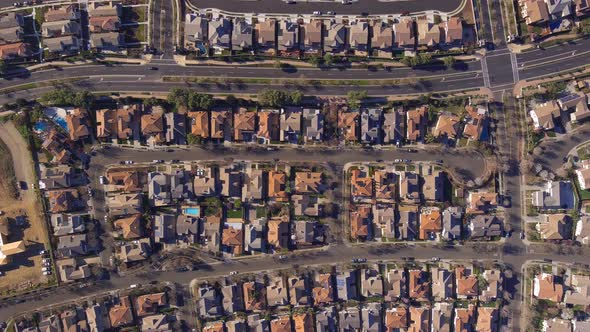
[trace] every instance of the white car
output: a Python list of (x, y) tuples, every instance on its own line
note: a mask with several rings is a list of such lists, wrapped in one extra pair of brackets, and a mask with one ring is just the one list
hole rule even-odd
[(52, 269), (49, 267), (43, 267), (42, 270), (44, 272), (50, 271)]
[(103, 185), (107, 183), (107, 181), (106, 177), (102, 176), (99, 176), (99, 183)]
[(321, 11), (315, 11), (314, 10), (313, 15), (321, 15)]
[(237, 275), (238, 273), (238, 271), (232, 271), (231, 270), (230, 275)]
[(131, 160), (127, 160), (126, 162), (125, 160), (125, 164), (132, 164), (135, 162)]
[(43, 275), (48, 276), (46, 275), (51, 275), (52, 272), (50, 271), (45, 271), (44, 270)]

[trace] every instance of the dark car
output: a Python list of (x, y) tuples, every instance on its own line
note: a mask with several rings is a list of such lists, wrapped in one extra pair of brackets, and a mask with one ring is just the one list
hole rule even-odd
[(149, 70), (158, 70), (158, 67), (151, 66), (150, 68), (149, 66)]

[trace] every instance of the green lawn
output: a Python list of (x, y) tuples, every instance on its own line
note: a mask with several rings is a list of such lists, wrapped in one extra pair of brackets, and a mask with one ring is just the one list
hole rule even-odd
[(240, 210), (228, 210), (227, 213), (227, 218), (241, 218), (243, 217), (243, 213), (242, 209), (238, 209)]
[(259, 218), (267, 217), (268, 212), (267, 211), (266, 207), (262, 206), (257, 206), (256, 209), (256, 217)]

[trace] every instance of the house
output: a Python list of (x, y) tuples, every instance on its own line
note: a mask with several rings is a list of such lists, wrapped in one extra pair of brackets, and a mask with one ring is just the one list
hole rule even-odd
[(152, 146), (157, 144), (161, 144), (165, 142), (164, 127), (164, 119), (163, 114), (159, 113), (152, 113), (150, 114), (146, 114), (141, 116), (141, 132), (148, 144)]
[(574, 0), (550, 0), (546, 2), (548, 11), (550, 19), (552, 22), (564, 19), (573, 15), (574, 13), (573, 4), (574, 6)]
[(24, 31), (22, 27), (20, 26), (15, 26), (13, 27), (12, 27), (0, 29), (0, 42), (4, 44), (16, 43), (21, 41), (24, 35)]
[(266, 144), (273, 142), (278, 142), (280, 138), (279, 134), (280, 128), (280, 114), (278, 110), (270, 110), (260, 110), (258, 113), (258, 123), (259, 127), (256, 137), (261, 140)]
[(404, 114), (403, 109), (399, 108), (383, 114), (383, 123), (382, 128), (384, 137), (382, 142), (385, 144), (401, 144), (405, 138), (405, 127)]
[(453, 303), (449, 302), (438, 302), (433, 305), (431, 312), (431, 327), (433, 331), (448, 332), (452, 332), (451, 327), (453, 312)]
[(196, 170), (194, 170), (193, 187), (193, 191), (194, 195), (198, 197), (205, 196), (213, 196), (216, 192), (217, 182), (217, 178), (211, 167), (206, 167), (198, 166)]
[(171, 193), (171, 177), (167, 174), (162, 173), (158, 172), (148, 172), (148, 197), (152, 206), (164, 206), (172, 204)]
[(590, 118), (590, 112), (588, 100), (588, 94), (587, 94), (577, 102), (577, 104), (571, 109), (573, 110), (570, 114), (570, 119), (572, 123), (577, 123), (581, 122)]
[(285, 109), (281, 109), (280, 122), (280, 141), (289, 143), (294, 144), (299, 144), (299, 136), (301, 132), (301, 122), (302, 112), (301, 108), (295, 107), (290, 107)]
[(536, 229), (540, 234), (542, 239), (547, 240), (565, 240), (571, 238), (572, 225), (572, 221), (569, 215), (565, 214), (551, 214), (547, 215), (541, 215), (541, 221), (536, 225)]
[(575, 171), (578, 182), (579, 185), (581, 189), (586, 190), (590, 189), (590, 162), (585, 161), (581, 161), (579, 166), (580, 168), (576, 170)]
[(0, 59), (5, 60), (9, 60), (21, 57), (27, 57), (32, 54), (31, 47), (28, 43), (20, 42), (15, 43), (7, 44), (0, 45)]
[(242, 285), (238, 283), (227, 285), (221, 286), (222, 300), (222, 305), (223, 309), (226, 314), (232, 314), (238, 312), (242, 312), (244, 309), (243, 296), (243, 292)]
[(345, 332), (350, 332), (361, 331), (362, 328), (360, 310), (356, 307), (349, 307), (344, 309), (339, 312), (339, 323), (340, 331)]
[(407, 140), (411, 142), (418, 142), (423, 140), (426, 133), (427, 117), (427, 106), (423, 106), (413, 110), (408, 111), (406, 115), (406, 132), (407, 130), (406, 136)]
[(294, 208), (293, 212), (295, 216), (305, 216), (318, 217), (322, 215), (322, 205), (319, 200), (316, 196), (296, 194), (291, 196), (291, 201)]
[(407, 205), (403, 206), (399, 206), (398, 209), (399, 216), (398, 225), (398, 229), (396, 238), (401, 240), (405, 240), (412, 241), (417, 237), (418, 231), (418, 206), (414, 205)]
[(463, 137), (464, 137), (470, 140), (478, 141), (482, 138), (482, 134), (484, 130), (487, 123), (487, 109), (478, 106), (477, 108), (471, 105), (467, 105), (465, 108), (467, 114), (465, 115), (464, 119), (465, 123), (463, 133)]
[(495, 269), (485, 269), (482, 275), (487, 285), (482, 289), (479, 297), (480, 301), (490, 302), (502, 298), (503, 280), (503, 274), (501, 270)]
[(381, 128), (382, 118), (382, 113), (383, 113), (381, 109), (366, 109), (362, 111), (361, 120), (361, 141), (366, 144), (382, 144)]
[(426, 46), (429, 48), (437, 47), (444, 39), (444, 31), (440, 25), (429, 21), (431, 20), (425, 17), (417, 18), (416, 24), (418, 37), (418, 46)]
[(99, 52), (112, 53), (118, 53), (121, 48), (125, 46), (125, 42), (124, 37), (121, 33), (117, 32), (110, 32), (106, 33), (92, 33), (90, 36), (90, 48)]
[(223, 229), (222, 234), (222, 251), (229, 253), (235, 256), (243, 254), (244, 248), (244, 239), (243, 228), (241, 223), (226, 223)]
[(125, 239), (132, 239), (139, 238), (143, 236), (142, 218), (141, 214), (135, 214), (130, 216), (121, 218), (114, 221), (114, 228), (121, 230), (122, 236)]
[(267, 305), (271, 307), (282, 306), (289, 304), (288, 293), (287, 284), (286, 286), (285, 280), (281, 275), (270, 279), (266, 288)]
[(549, 319), (543, 320), (542, 324), (542, 328), (543, 332), (568, 332), (572, 331), (572, 325), (571, 320), (567, 320), (559, 318), (551, 318), (553, 319)]
[(435, 301), (447, 301), (451, 300), (455, 298), (455, 273), (451, 270), (444, 268), (436, 267), (432, 267), (430, 273), (431, 271), (432, 283), (432, 296)]
[(372, 55), (376, 57), (388, 58), (392, 57), (394, 35), (392, 26), (386, 22), (382, 21), (380, 22), (373, 22), (371, 26), (372, 35), (371, 40)]
[(244, 108), (239, 108), (238, 112), (234, 113), (233, 129), (234, 131), (233, 138), (235, 142), (249, 142), (253, 141), (256, 133), (255, 128), (256, 112), (251, 112)]
[(240, 167), (236, 164), (230, 164), (232, 165), (223, 166), (219, 168), (219, 177), (221, 185), (221, 195), (227, 197), (238, 198), (242, 198), (242, 173)]
[(398, 331), (403, 331), (408, 328), (409, 324), (408, 314), (408, 310), (405, 306), (401, 306), (397, 307), (390, 308), (385, 310), (384, 325), (385, 323), (385, 330), (389, 332)]
[(108, 140), (116, 137), (117, 133), (117, 124), (115, 119), (116, 115), (116, 110), (112, 109), (100, 109), (96, 111), (96, 129), (97, 135), (95, 136), (99, 139), (103, 139)]
[(173, 200), (179, 200), (181, 201), (186, 200), (190, 200), (193, 196), (193, 186), (190, 180), (189, 172), (182, 168), (174, 168), (176, 169), (171, 169), (169, 174), (170, 180), (170, 195)]
[(193, 50), (197, 50), (201, 54), (206, 54), (207, 52), (205, 45), (208, 40), (207, 36), (208, 32), (208, 21), (206, 17), (194, 13), (190, 13), (185, 16), (184, 36), (185, 46), (186, 47)]
[(385, 285), (385, 292), (384, 297), (385, 301), (393, 302), (402, 298), (405, 298), (406, 294), (406, 276), (404, 268), (391, 268), (386, 272)]
[(268, 320), (264, 318), (261, 318), (260, 314), (252, 314), (247, 316), (247, 324), (249, 328), (249, 331), (258, 332), (270, 332), (270, 325)]
[(316, 244), (320, 244), (324, 242), (324, 235), (320, 233), (320, 226), (318, 222), (314, 220), (295, 220), (294, 223), (295, 227), (294, 232), (294, 241), (297, 246), (308, 246)]
[(376, 269), (372, 268), (364, 268), (360, 270), (360, 278), (361, 292), (362, 296), (366, 298), (379, 297), (383, 297), (383, 278), (378, 269), (376, 265)]
[(347, 49), (347, 29), (344, 24), (333, 21), (325, 21), (324, 26), (325, 28), (323, 32), (323, 45), (325, 53), (330, 53), (336, 55), (344, 55)]
[(96, 2), (98, 3), (91, 3), (88, 7), (88, 13), (90, 17), (109, 16), (121, 16), (122, 12), (122, 8), (121, 4), (112, 3), (106, 4)]
[(454, 114), (444, 113), (439, 116), (436, 125), (433, 132), (433, 136), (445, 142), (454, 141), (459, 135), (458, 131), (459, 131), (460, 120), (458, 116)]
[(475, 214), (486, 213), (496, 209), (498, 205), (498, 194), (490, 192), (469, 192), (467, 203), (468, 202), (467, 213)]
[(275, 332), (291, 332), (293, 327), (292, 324), (291, 319), (288, 314), (271, 320), (270, 325), (271, 331)]
[(386, 202), (390, 203), (395, 201), (397, 194), (397, 185), (399, 182), (398, 175), (395, 173), (387, 169), (374, 170), (373, 174), (375, 193), (375, 198), (379, 201)]
[(475, 326), (475, 331), (485, 331), (494, 332), (498, 330), (498, 316), (499, 314), (498, 309), (491, 307), (483, 307), (481, 306), (477, 308), (477, 318)]
[(408, 50), (412, 51), (415, 49), (416, 37), (416, 33), (414, 27), (414, 21), (409, 17), (401, 17), (399, 21), (393, 24), (394, 38), (393, 45), (395, 49), (404, 50)]
[(252, 221), (244, 226), (245, 228), (244, 232), (245, 236), (245, 241), (244, 239), (245, 247), (245, 251), (251, 253), (262, 252), (266, 252), (266, 239), (265, 241), (266, 218), (260, 218)]
[(210, 19), (208, 25), (208, 44), (215, 54), (223, 54), (224, 51), (231, 51), (231, 41), (230, 37), (231, 31), (231, 22), (227, 18), (219, 17), (218, 18)]
[(319, 309), (315, 314), (316, 322), (315, 326), (316, 328), (316, 332), (329, 332), (337, 330), (336, 317), (336, 311), (333, 306), (329, 306)]
[(187, 145), (186, 135), (187, 135), (185, 116), (186, 115), (173, 112), (165, 113), (166, 130), (165, 128), (166, 143), (174, 145)]
[(436, 207), (426, 207), (422, 209), (420, 216), (419, 235), (419, 240), (432, 240), (436, 239), (438, 235), (442, 230), (442, 219), (440, 209)]
[(303, 43), (302, 48), (304, 53), (309, 55), (320, 54), (322, 51), (322, 34), (323, 36), (322, 27), (322, 20), (311, 19), (308, 23), (301, 24), (301, 39)]
[(132, 140), (136, 142), (140, 140), (140, 120), (141, 106), (137, 104), (132, 105), (125, 105), (117, 108), (115, 120), (117, 129), (117, 138), (121, 140)]
[(197, 111), (193, 112), (188, 112), (187, 116), (188, 116), (190, 123), (191, 131), (189, 133), (196, 137), (200, 137), (202, 139), (206, 139), (210, 137), (209, 118), (209, 112), (203, 111)]
[(546, 300), (558, 303), (562, 302), (564, 294), (564, 287), (559, 277), (551, 274), (545, 273), (540, 273), (535, 276), (533, 280), (533, 284), (532, 295), (539, 300)]
[(447, 21), (442, 23), (443, 30), (444, 30), (443, 34), (445, 37), (444, 41), (448, 46), (459, 47), (463, 45), (463, 18), (459, 17), (450, 17)]
[(352, 196), (355, 201), (361, 201), (365, 199), (370, 200), (373, 196), (373, 190), (374, 192), (373, 183), (373, 178), (369, 176), (369, 169), (365, 167), (361, 168), (362, 169), (355, 168), (350, 171), (351, 192)]
[(211, 121), (211, 126), (210, 124), (211, 132), (211, 138), (213, 139), (227, 141), (229, 142), (233, 136), (232, 133), (232, 112), (228, 110), (212, 110), (210, 115)]
[(456, 331), (473, 331), (476, 322), (475, 317), (476, 312), (475, 311), (475, 304), (468, 304), (466, 308), (455, 308), (455, 314), (454, 325)]
[(268, 19), (264, 20), (259, 20), (255, 25), (254, 34), (256, 42), (258, 52), (265, 53), (271, 55), (275, 55), (276, 39), (276, 20), (272, 19)]
[(78, 20), (80, 17), (80, 12), (78, 6), (74, 4), (70, 5), (66, 5), (50, 8), (44, 13), (45, 22), (50, 22), (66, 20)]
[(372, 210), (371, 205), (358, 205), (353, 209), (351, 209), (350, 214), (350, 235), (351, 239), (363, 241), (370, 240), (373, 238), (373, 234), (372, 219), (371, 214)]
[(307, 276), (304, 274), (300, 276), (292, 276), (288, 277), (287, 281), (289, 292), (290, 305), (294, 306), (306, 306), (311, 304), (310, 296), (309, 291), (309, 282)]
[(141, 331), (144, 332), (160, 331), (164, 332), (171, 331), (169, 322), (168, 321), (168, 316), (164, 314), (157, 314), (155, 315), (147, 316), (142, 318), (141, 325)]
[(88, 113), (85, 109), (77, 108), (70, 112), (66, 116), (66, 122), (70, 139), (73, 141), (85, 140), (91, 136), (90, 126)]
[(92, 275), (89, 265), (85, 264), (79, 265), (74, 258), (69, 258), (56, 261), (57, 269), (60, 279), (63, 283), (67, 283), (88, 278)]
[(549, 20), (549, 15), (547, 7), (543, 0), (519, 0), (519, 4), (521, 8), (521, 16), (525, 21), (527, 25), (533, 25), (546, 22)]
[(199, 225), (200, 223), (198, 218), (181, 214), (177, 216), (176, 221), (175, 230), (176, 228), (176, 237), (177, 241), (186, 243), (190, 245), (196, 243), (199, 239), (199, 232), (200, 234)]
[[(559, 106), (556, 101), (552, 100), (550, 101), (538, 104), (534, 109), (529, 112), (534, 124), (534, 128), (537, 130), (552, 130), (555, 128), (555, 124), (554, 119), (560, 117), (560, 110)], [(542, 3), (543, 2), (539, 0), (534, 1), (538, 1)]]
[(160, 293), (155, 293), (142, 295), (137, 297), (135, 304), (136, 315), (139, 317), (156, 314), (161, 307), (168, 305), (168, 301), (165, 291)]
[(567, 210), (574, 209), (576, 205), (576, 199), (575, 199), (573, 186), (570, 181), (548, 181), (544, 190), (534, 192), (532, 196), (532, 205), (540, 209), (547, 210), (561, 210), (563, 209)]
[(383, 323), (382, 314), (382, 308), (381, 303), (375, 302), (371, 303), (366, 303), (361, 310), (363, 331), (370, 332), (382, 332), (382, 321)]
[(399, 172), (399, 177), (400, 197), (403, 202), (408, 203), (420, 203), (420, 180), (419, 175), (413, 172)]
[(443, 239), (448, 241), (459, 240), (462, 238), (462, 217), (463, 215), (461, 207), (449, 207), (443, 211), (442, 218), (443, 225), (441, 235)]
[(479, 293), (478, 280), (477, 276), (473, 272), (471, 268), (461, 267), (457, 267), (455, 270), (456, 285), (456, 289), (457, 297), (461, 299), (472, 298), (477, 297)]
[(80, 200), (80, 195), (77, 189), (61, 189), (59, 190), (54, 190), (46, 192), (47, 197), (49, 202), (49, 211), (52, 213), (59, 213), (72, 211), (77, 210), (83, 207), (85, 205)]
[(75, 185), (74, 182), (75, 176), (74, 169), (68, 165), (59, 165), (55, 167), (47, 167), (43, 165), (39, 165), (41, 174), (39, 184), (39, 188), (47, 190), (62, 189), (70, 187)]
[(157, 243), (162, 244), (165, 249), (168, 246), (176, 243), (176, 217), (174, 214), (164, 213), (159, 213), (153, 216), (153, 232), (154, 242)]
[(369, 24), (365, 21), (352, 21), (349, 28), (348, 41), (349, 51), (357, 56), (369, 56)]
[(322, 113), (319, 109), (303, 109), (303, 117), (304, 143), (323, 142), (324, 126), (324, 117)]
[(444, 172), (436, 170), (429, 169), (423, 177), (424, 183), (422, 187), (422, 192), (423, 196), (426, 201), (435, 202), (442, 202), (446, 201), (445, 193), (446, 177)]
[(109, 310), (109, 314), (110, 324), (112, 328), (117, 328), (130, 325), (134, 323), (134, 319), (131, 306), (131, 302), (129, 296), (125, 296), (120, 298), (119, 299), (119, 303), (112, 306)]
[(430, 317), (430, 311), (428, 308), (411, 306), (409, 310), (410, 314), (410, 322), (408, 331), (416, 332), (421, 331), (429, 331), (430, 325), (429, 327)]
[(259, 201), (265, 199), (267, 195), (267, 191), (265, 189), (265, 183), (267, 179), (266, 173), (263, 169), (253, 168), (256, 166), (247, 166), (246, 171), (243, 176), (244, 177), (242, 193), (242, 201)]
[(105, 186), (105, 191), (110, 192), (127, 192), (127, 193), (143, 191), (144, 186), (146, 182), (145, 173), (134, 170), (116, 169), (109, 169), (106, 174), (107, 182)]
[[(45, 22), (41, 25), (41, 35), (45, 38), (60, 37), (72, 35), (79, 35), (80, 31), (80, 25), (78, 22), (69, 20), (63, 20), (59, 21)], [(21, 38), (15, 38), (17, 39), (9, 42), (14, 42), (19, 40)]]
[(577, 220), (576, 227), (574, 232), (575, 238), (575, 240), (582, 244), (589, 244), (590, 242), (590, 217), (586, 216), (582, 216), (578, 222)]
[(113, 15), (108, 16), (90, 17), (88, 20), (88, 28), (91, 34), (101, 33), (116, 32), (121, 28), (121, 20), (119, 16)]
[(396, 226), (396, 218), (395, 209), (393, 205), (388, 205), (374, 204), (372, 208), (373, 221), (374, 225), (377, 229), (373, 233), (377, 239), (383, 237), (389, 239), (395, 239), (397, 231)]
[(0, 29), (4, 29), (17, 26), (23, 26), (24, 24), (24, 19), (23, 14), (13, 11), (14, 12), (9, 12), (0, 16)]
[(572, 274), (570, 277), (570, 285), (569, 289), (565, 292), (564, 303), (575, 306), (575, 305), (587, 307), (590, 306), (590, 276), (578, 274)]
[(312, 312), (308, 311), (305, 311), (305, 312), (293, 314), (294, 330), (296, 332), (302, 332), (313, 331), (314, 329), (314, 321)]
[(474, 216), (469, 220), (468, 231), (469, 235), (471, 239), (486, 238), (498, 237), (502, 236), (503, 232), (503, 221), (497, 217), (493, 215), (483, 215), (479, 214)]
[(206, 216), (202, 224), (201, 231), (199, 237), (204, 244), (206, 249), (216, 252), (220, 250), (221, 244), (221, 226), (222, 212), (218, 210), (215, 214)]
[(258, 282), (253, 281), (243, 283), (243, 292), (245, 308), (246, 311), (259, 311), (265, 309), (267, 305), (266, 302), (266, 287), (262, 284)]
[(235, 18), (233, 21), (233, 26), (231, 36), (231, 47), (232, 51), (237, 52), (245, 52), (253, 50), (253, 29), (252, 24), (243, 19), (239, 18)]
[(315, 305), (330, 303), (335, 300), (334, 293), (333, 282), (333, 278), (331, 273), (318, 273), (316, 282), (317, 286), (312, 288), (312, 294), (314, 301)]
[(216, 318), (222, 314), (221, 299), (219, 293), (217, 289), (209, 285), (203, 285), (197, 289), (198, 294), (197, 305), (199, 312), (200, 317), (207, 318)]
[(112, 196), (107, 196), (106, 200), (107, 202), (107, 206), (109, 209), (109, 214), (113, 217), (118, 217), (127, 215), (140, 214), (143, 212), (143, 198), (141, 193), (134, 193), (130, 194), (123, 193)]
[(270, 219), (268, 223), (268, 228), (267, 241), (270, 248), (274, 250), (285, 249), (289, 249), (290, 243), (290, 229), (289, 222), (287, 218), (278, 217)]
[(109, 323), (109, 319), (107, 319), (105, 310), (101, 304), (95, 304), (87, 307), (85, 311), (86, 316), (89, 327), (91, 331), (96, 332), (102, 332), (108, 327)]
[(430, 283), (428, 273), (424, 271), (420, 270), (413, 269), (408, 271), (408, 293), (410, 298), (419, 301), (425, 301), (429, 299), (430, 295)]
[(205, 332), (224, 332), (225, 330), (225, 323), (222, 321), (213, 321), (215, 322), (210, 322), (206, 323), (206, 326), (204, 326), (202, 331)]
[(357, 270), (345, 270), (343, 271), (338, 271), (336, 275), (337, 296), (339, 300), (345, 301), (352, 300), (357, 300), (359, 293), (357, 279)]
[(293, 52), (295, 53), (299, 51), (299, 27), (297, 23), (285, 20), (281, 20), (278, 24), (277, 35), (277, 47), (280, 54), (290, 54)]
[(587, 0), (574, 0), (575, 4), (576, 16), (580, 17), (585, 16), (589, 13), (590, 13), (590, 2)]
[(317, 194), (321, 193), (322, 189), (321, 187), (322, 183), (322, 172), (299, 171), (295, 173), (295, 192), (300, 193), (312, 193)]
[(360, 116), (359, 112), (353, 111), (348, 111), (339, 110), (338, 115), (338, 128), (340, 132), (341, 137), (343, 137), (344, 142), (357, 142), (359, 138), (359, 128)]
[(117, 257), (122, 261), (126, 263), (141, 261), (145, 260), (151, 255), (152, 251), (151, 242), (149, 238), (141, 238), (132, 242), (128, 242), (124, 245), (120, 247), (120, 252)]

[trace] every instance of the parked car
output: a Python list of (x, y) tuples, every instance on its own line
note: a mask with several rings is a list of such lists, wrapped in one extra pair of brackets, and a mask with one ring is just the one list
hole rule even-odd
[(132, 164), (135, 162), (131, 160), (128, 160), (123, 163), (128, 164)]
[(107, 181), (106, 177), (102, 176), (99, 176), (99, 183), (103, 185), (107, 183)]
[(313, 15), (321, 15), (321, 11), (313, 11)]
[(45, 250), (41, 250), (39, 253), (39, 255), (43, 255), (47, 254), (47, 251)]
[(49, 271), (52, 269), (49, 267), (42, 267), (42, 271), (45, 272)]
[(44, 270), (43, 275), (48, 276), (46, 275), (50, 275), (53, 273), (50, 271), (45, 271)]
[(230, 275), (237, 275), (238, 273), (238, 271), (232, 271), (231, 270)]

